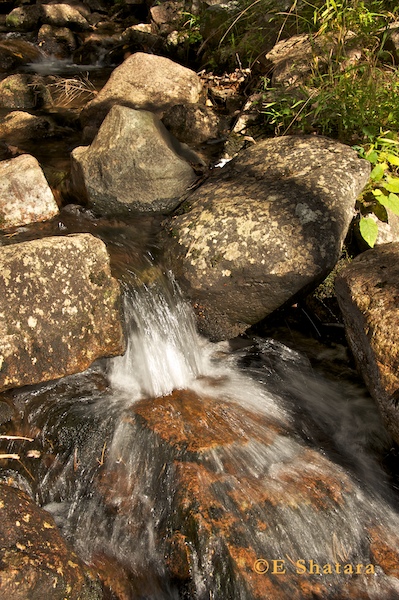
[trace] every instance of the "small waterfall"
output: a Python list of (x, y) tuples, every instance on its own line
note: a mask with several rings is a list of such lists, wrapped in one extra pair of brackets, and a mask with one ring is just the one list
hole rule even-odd
[(149, 287), (145, 285), (127, 290), (124, 299), (124, 309), (128, 342), (126, 355), (110, 360), (109, 379), (113, 388), (123, 390), (138, 398), (143, 396), (158, 397), (191, 385), (195, 379), (203, 370), (200, 340), (196, 332), (194, 318), (187, 304), (179, 294), (174, 278), (170, 275), (160, 290), (159, 283)]
[(389, 442), (369, 399), (354, 386), (329, 382), (314, 372), (306, 359), (283, 344), (269, 340), (255, 340), (253, 346), (232, 353), (227, 344), (211, 344), (196, 334), (193, 317), (171, 276), (148, 285), (126, 286), (125, 306), (128, 347), (125, 356), (98, 363), (83, 374), (19, 393), (26, 420), (39, 428), (45, 459), (41, 464), (35, 495), (54, 517), (79, 554), (99, 572), (112, 596), (126, 600), (204, 600), (345, 599), (368, 598), (374, 600), (399, 598), (399, 584), (394, 567), (389, 572), (387, 556), (399, 545), (399, 522), (377, 455)]

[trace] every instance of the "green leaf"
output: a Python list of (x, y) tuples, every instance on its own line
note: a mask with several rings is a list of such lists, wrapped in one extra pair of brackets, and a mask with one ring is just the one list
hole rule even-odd
[(387, 211), (385, 207), (382, 203), (377, 202), (371, 207), (372, 211), (380, 221), (387, 223), (388, 221), (388, 215)]
[(386, 178), (386, 183), (384, 183), (384, 187), (387, 191), (395, 193), (399, 193), (399, 178), (395, 177), (392, 177), (388, 175)]
[(387, 163), (378, 163), (372, 170), (370, 176), (370, 178), (374, 181), (380, 181), (382, 178), (385, 172), (388, 167)]
[(369, 151), (364, 157), (366, 160), (373, 164), (376, 164), (378, 161), (379, 156), (377, 152), (375, 151)]
[(386, 158), (390, 164), (394, 165), (395, 166), (399, 166), (399, 157), (390, 153), (389, 152), (386, 156)]
[(363, 238), (370, 247), (374, 247), (378, 234), (378, 226), (372, 218), (368, 217), (362, 217), (359, 222), (359, 231)]
[(377, 188), (373, 190), (372, 189), (372, 194), (376, 197), (378, 197), (384, 194), (383, 193), (381, 190), (382, 189)]
[(384, 195), (378, 198), (379, 202), (386, 208), (390, 210), (396, 214), (399, 215), (399, 196), (398, 196), (394, 193), (390, 193), (389, 196), (384, 196)]

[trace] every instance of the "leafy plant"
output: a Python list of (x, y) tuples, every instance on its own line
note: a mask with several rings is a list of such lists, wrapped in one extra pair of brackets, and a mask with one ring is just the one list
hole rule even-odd
[(366, 147), (362, 146), (355, 146), (359, 156), (366, 159), (373, 165), (368, 186), (366, 187), (358, 201), (358, 209), (360, 213), (359, 232), (370, 247), (374, 247), (378, 234), (378, 223), (370, 216), (371, 212), (382, 222), (389, 222), (390, 212), (399, 215), (399, 178), (397, 174), (399, 166), (399, 142), (396, 135), (389, 131), (385, 131)]

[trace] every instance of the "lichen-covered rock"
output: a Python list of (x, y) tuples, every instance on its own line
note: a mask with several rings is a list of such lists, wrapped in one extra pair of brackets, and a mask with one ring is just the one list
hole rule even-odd
[(55, 123), (51, 118), (43, 116), (39, 116), (23, 111), (12, 111), (6, 115), (0, 124), (0, 138), (14, 145), (19, 146), (28, 140), (41, 139), (53, 135), (55, 131)]
[(220, 120), (214, 111), (209, 107), (198, 105), (184, 105), (180, 104), (172, 107), (167, 111), (162, 120), (169, 131), (180, 141), (188, 144), (197, 145), (209, 140), (219, 137)]
[(85, 370), (94, 360), (100, 357), (121, 354), (124, 350), (119, 284), (110, 274), (109, 257), (102, 241), (88, 234), (79, 234), (61, 237), (53, 237), (0, 247), (0, 390), (46, 381)]
[(84, 125), (95, 123), (99, 125), (113, 105), (117, 104), (137, 109), (152, 111), (158, 114), (162, 113), (172, 105), (182, 103), (198, 103), (203, 85), (195, 72), (174, 62), (167, 58), (151, 54), (137, 52), (128, 58), (118, 67), (114, 70), (109, 80), (99, 93), (85, 108), (80, 115)]
[(359, 256), (339, 274), (335, 281), (336, 293), (345, 323), (347, 338), (356, 361), (357, 366), (378, 406), (386, 426), (398, 444), (399, 442), (399, 342), (398, 338), (399, 324), (399, 242), (380, 246), (364, 253)]
[(58, 206), (37, 160), (32, 156), (25, 154), (12, 159), (0, 162), (0, 229), (3, 229), (46, 220), (55, 216), (58, 212)]
[(4, 108), (19, 109), (33, 109), (37, 104), (37, 99), (33, 88), (31, 85), (31, 79), (28, 75), (20, 74), (15, 74), (7, 77), (0, 82), (0, 107)]
[(34, 108), (40, 108), (51, 103), (51, 95), (43, 79), (39, 76), (31, 76), (23, 74), (14, 74), (8, 76), (0, 82), (0, 108), (4, 108), (24, 110), (28, 110)]
[(6, 16), (6, 23), (7, 27), (13, 30), (22, 31), (32, 31), (38, 28), (41, 14), (41, 7), (37, 5), (31, 6), (23, 6), (15, 8)]
[(146, 211), (171, 211), (177, 204), (180, 197), (195, 179), (195, 172), (178, 151), (183, 150), (177, 141), (173, 140), (163, 125), (155, 115), (147, 111), (137, 111), (123, 106), (114, 106), (104, 121), (94, 141), (89, 148), (79, 147), (72, 152), (74, 188), (85, 195), (90, 205), (103, 214), (116, 214), (133, 210)]
[(89, 29), (90, 26), (86, 19), (77, 8), (66, 3), (59, 3), (55, 4), (44, 4), (41, 6), (42, 14), (42, 22), (46, 24), (53, 25), (57, 27), (67, 27), (72, 30), (83, 31)]
[(4, 484), (0, 484), (0, 537), (1, 541), (0, 554), (1, 565), (0, 574), (0, 596), (2, 600), (10, 599), (19, 600), (42, 600), (47, 597), (53, 600), (100, 600), (102, 596), (101, 585), (96, 577), (67, 545), (61, 536), (51, 515), (40, 508), (23, 492)]
[(329, 139), (311, 136), (289, 136), (263, 141), (244, 151), (191, 194), (180, 210), (167, 224), (164, 243), (167, 262), (197, 310), (199, 329), (213, 340), (234, 337), (262, 319), (301, 292), (308, 291), (326, 277), (340, 256), (343, 242), (353, 216), (356, 197), (367, 182), (370, 168), (366, 161), (360, 160), (351, 148)]

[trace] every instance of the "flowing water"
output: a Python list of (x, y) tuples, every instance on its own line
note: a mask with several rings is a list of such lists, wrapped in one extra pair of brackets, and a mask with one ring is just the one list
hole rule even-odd
[[(41, 504), (55, 516), (57, 523), (85, 561), (95, 566), (104, 580), (110, 598), (166, 600), (184, 598), (198, 600), (325, 598), (371, 598), (377, 600), (399, 598), (397, 572), (384, 564), (399, 542), (399, 525), (395, 494), (379, 460), (391, 443), (379, 421), (373, 403), (363, 390), (350, 382), (327, 379), (315, 371), (305, 356), (274, 339), (249, 339), (244, 347), (233, 351), (227, 343), (211, 344), (196, 333), (194, 318), (170, 273), (163, 273), (146, 257), (151, 276), (139, 277), (132, 271), (123, 273), (124, 301), (128, 346), (125, 356), (98, 362), (85, 373), (13, 393), (20, 429), (36, 438), (43, 458), (29, 466), (28, 488)], [(322, 574), (309, 561), (330, 567)], [(348, 574), (341, 573), (349, 563)]]

